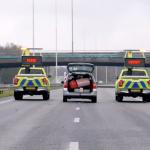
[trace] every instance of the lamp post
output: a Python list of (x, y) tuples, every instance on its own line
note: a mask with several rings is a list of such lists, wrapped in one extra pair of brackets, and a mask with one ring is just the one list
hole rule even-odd
[(33, 38), (32, 36), (33, 39), (32, 40), (32, 46), (34, 49), (35, 45), (35, 27), (34, 29), (35, 23), (35, 11), (34, 0), (32, 0), (32, 22), (33, 20), (32, 25), (32, 30), (33, 34), (32, 32), (33, 36), (32, 34)]
[(72, 55), (74, 51), (74, 2), (75, 1), (71, 0), (71, 12), (72, 16), (71, 14), (72, 26)]
[(55, 27), (56, 25), (55, 30), (56, 34), (55, 32), (56, 36), (55, 34), (56, 37), (55, 41), (56, 39), (56, 46), (55, 44), (56, 48), (56, 69), (55, 67), (56, 71), (55, 69), (56, 79), (56, 83), (58, 83), (58, 49), (57, 44), (58, 38), (57, 40), (58, 30), (57, 26), (58, 28), (57, 23), (58, 23), (57, 20), (57, 16), (58, 18), (57, 14), (58, 16), (57, 11), (57, 0), (55, 0)]

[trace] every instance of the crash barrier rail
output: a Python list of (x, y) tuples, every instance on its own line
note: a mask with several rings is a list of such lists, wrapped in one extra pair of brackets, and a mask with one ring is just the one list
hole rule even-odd
[(115, 86), (115, 84), (98, 84), (97, 87), (100, 88), (114, 88)]
[[(11, 93), (14, 89), (14, 86), (12, 85), (0, 85), (0, 95), (2, 95), (6, 92), (10, 93), (8, 94), (11, 95)], [(97, 87), (100, 88), (114, 88), (115, 87), (114, 84), (97, 84)], [(53, 83), (52, 82), (51, 87), (52, 90), (61, 88), (64, 86), (62, 84), (58, 83), (59, 84)]]

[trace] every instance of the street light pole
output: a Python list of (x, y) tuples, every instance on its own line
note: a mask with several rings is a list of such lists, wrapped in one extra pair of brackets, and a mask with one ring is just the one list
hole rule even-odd
[(72, 16), (71, 15), (72, 18), (72, 54), (74, 51), (74, 2), (75, 1), (71, 0), (71, 8), (72, 14), (71, 12)]
[(56, 84), (58, 81), (58, 49), (57, 45), (58, 39), (57, 40), (58, 34), (58, 29), (57, 22), (58, 24), (57, 19), (58, 15), (57, 17), (58, 13), (57, 15), (57, 0), (55, 0), (55, 21), (56, 29), (55, 27), (56, 32), (56, 36), (55, 34), (56, 38), (55, 41), (56, 39), (56, 69), (55, 67), (56, 71), (55, 69), (56, 73)]
[(34, 0), (32, 0), (32, 16), (33, 14), (32, 18), (33, 16), (32, 21), (33, 21), (32, 24), (33, 25), (32, 28), (33, 26), (32, 30), (33, 34), (32, 32), (33, 36), (32, 43), (32, 47), (35, 48), (35, 27), (34, 29), (35, 25), (35, 13)]

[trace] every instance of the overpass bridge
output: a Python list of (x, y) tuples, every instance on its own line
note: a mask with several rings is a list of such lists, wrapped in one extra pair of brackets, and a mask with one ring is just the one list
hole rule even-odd
[[(58, 53), (58, 65), (61, 66), (66, 66), (68, 63), (73, 62), (86, 62), (95, 64), (97, 66), (124, 66), (124, 52), (107, 52), (83, 53), (79, 52), (81, 53)], [(0, 68), (9, 68), (20, 67), (21, 65), (21, 56), (0, 56)], [(56, 53), (49, 53), (47, 54), (42, 54), (43, 56), (43, 66), (55, 66), (56, 64)], [(146, 67), (150, 67), (150, 52), (146, 53), (145, 52), (146, 60)]]

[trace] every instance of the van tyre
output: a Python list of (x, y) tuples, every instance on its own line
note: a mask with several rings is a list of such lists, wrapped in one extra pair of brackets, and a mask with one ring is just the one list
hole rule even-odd
[(50, 95), (49, 97), (50, 94), (47, 92), (43, 94), (43, 100), (49, 100)]
[(121, 95), (116, 95), (116, 101), (121, 102), (123, 101), (123, 96)]
[(22, 100), (23, 98), (23, 94), (22, 93), (14, 92), (14, 96), (15, 100)]
[(93, 97), (92, 99), (92, 103), (97, 103), (97, 97)]
[(63, 96), (63, 102), (67, 102), (67, 97)]
[(143, 102), (150, 102), (150, 96), (143, 96), (143, 98), (142, 96)]

